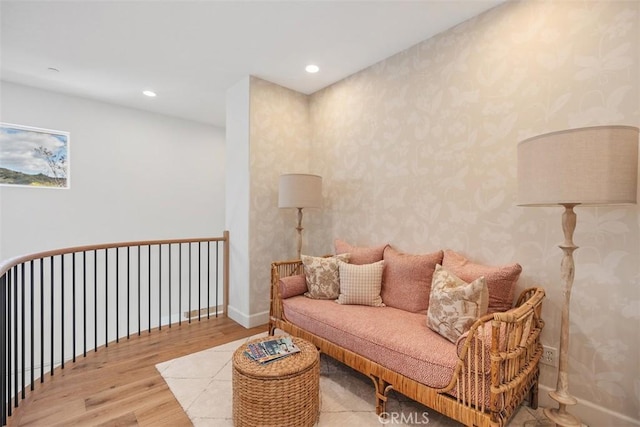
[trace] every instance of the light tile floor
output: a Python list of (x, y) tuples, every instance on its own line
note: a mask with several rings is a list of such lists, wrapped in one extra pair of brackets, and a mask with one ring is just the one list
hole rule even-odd
[[(384, 425), (409, 426), (428, 425), (432, 427), (452, 427), (460, 424), (395, 392), (391, 392), (387, 404), (387, 412), (391, 415), (386, 419), (381, 421), (375, 413), (373, 391), (373, 385), (370, 379), (324, 355), (321, 358), (321, 413), (319, 418), (318, 427), (350, 426), (357, 427), (380, 426)], [(249, 339), (244, 339), (159, 364), (156, 367), (191, 420), (196, 427), (215, 427), (232, 426), (232, 367), (231, 360), (234, 350)], [(540, 409), (536, 411), (523, 406), (509, 424), (509, 427), (522, 427), (526, 421), (544, 420)]]

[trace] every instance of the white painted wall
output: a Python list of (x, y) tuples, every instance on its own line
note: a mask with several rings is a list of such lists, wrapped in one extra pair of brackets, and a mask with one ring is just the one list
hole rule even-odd
[(226, 163), (227, 167), (226, 186), (226, 227), (230, 235), (229, 317), (246, 327), (257, 326), (265, 321), (254, 324), (250, 316), (249, 234), (250, 160), (249, 154), (250, 144), (249, 128), (250, 88), (250, 79), (248, 76), (228, 89), (226, 102), (227, 108), (226, 136), (227, 152)]
[(225, 159), (224, 130), (213, 126), (4, 82), (0, 82), (0, 121), (70, 132), (70, 164), (71, 188), (66, 190), (0, 186), (0, 259), (50, 249), (86, 244), (146, 239), (221, 236), (225, 225)]

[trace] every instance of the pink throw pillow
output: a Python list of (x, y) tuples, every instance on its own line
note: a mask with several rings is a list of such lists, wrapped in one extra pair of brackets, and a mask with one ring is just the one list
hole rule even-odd
[(299, 275), (289, 276), (280, 279), (279, 282), (280, 291), (282, 299), (284, 299), (303, 294), (307, 291), (306, 278), (304, 274)]
[(429, 298), (431, 290), (432, 277), (437, 264), (441, 264), (443, 259), (443, 252), (439, 251), (427, 254), (417, 255), (402, 253), (387, 245), (383, 254), (385, 265), (381, 294), (382, 299), (385, 305), (411, 312), (426, 314), (429, 304)]
[(451, 250), (445, 250), (442, 265), (446, 269), (466, 282), (471, 282), (481, 276), (485, 277), (489, 293), (489, 304), (487, 312), (490, 313), (507, 311), (512, 308), (516, 283), (523, 268), (517, 263), (501, 266), (487, 266), (473, 263), (463, 256)]
[(346, 242), (339, 239), (334, 240), (335, 254), (343, 254), (348, 253), (350, 254), (349, 261), (350, 264), (361, 265), (374, 263), (383, 259), (384, 250), (387, 244), (373, 247), (359, 247), (353, 246)]

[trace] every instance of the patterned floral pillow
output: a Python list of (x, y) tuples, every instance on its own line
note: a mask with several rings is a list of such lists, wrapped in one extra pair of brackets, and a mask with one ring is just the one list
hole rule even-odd
[(480, 277), (470, 283), (466, 282), (444, 269), (441, 265), (437, 265), (433, 276), (427, 318), (427, 326), (452, 342), (454, 342), (471, 327), (476, 320), (487, 312), (489, 298), (487, 285), (484, 277)]
[(337, 302), (341, 304), (348, 304), (374, 306), (384, 306), (380, 295), (384, 262), (383, 260), (371, 264), (355, 265), (338, 261), (340, 280), (340, 293)]
[(348, 262), (349, 258), (349, 254), (342, 254), (332, 257), (317, 257), (301, 255), (301, 259), (304, 266), (304, 271), (308, 290), (304, 295), (310, 298), (317, 299), (337, 299), (339, 295), (340, 281), (337, 260)]

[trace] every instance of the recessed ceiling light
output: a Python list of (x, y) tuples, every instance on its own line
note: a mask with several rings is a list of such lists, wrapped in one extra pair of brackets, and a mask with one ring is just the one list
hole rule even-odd
[(143, 90), (143, 94), (149, 97), (155, 97), (157, 96), (155, 92), (149, 90), (145, 90), (144, 92)]
[(316, 73), (319, 71), (319, 67), (318, 66), (313, 64), (310, 64), (306, 66), (305, 69), (308, 73)]

